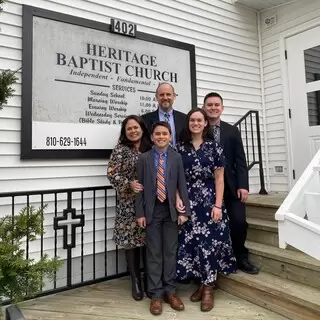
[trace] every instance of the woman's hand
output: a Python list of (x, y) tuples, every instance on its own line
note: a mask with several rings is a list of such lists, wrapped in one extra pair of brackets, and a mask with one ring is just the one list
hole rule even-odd
[(178, 225), (183, 225), (188, 219), (188, 217), (183, 215), (179, 215), (178, 218)]
[(212, 216), (213, 221), (217, 222), (221, 220), (222, 218), (222, 208), (219, 208), (215, 206), (213, 206), (212, 209), (211, 214), (211, 218)]
[(142, 191), (143, 189), (143, 185), (138, 182), (138, 180), (134, 180), (130, 182), (130, 186), (132, 190), (136, 193), (138, 193)]

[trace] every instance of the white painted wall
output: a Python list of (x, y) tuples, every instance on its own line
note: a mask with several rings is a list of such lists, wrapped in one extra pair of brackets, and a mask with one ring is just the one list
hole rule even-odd
[[(290, 156), (287, 152), (288, 140), (286, 133), (285, 121), (287, 121), (288, 114), (285, 108), (283, 91), (286, 79), (282, 78), (281, 57), (284, 53), (280, 48), (280, 39), (288, 34), (288, 32), (298, 31), (312, 24), (320, 23), (320, 1), (316, 0), (302, 0), (286, 5), (265, 11), (261, 13), (261, 30), (262, 42), (263, 64), (266, 107), (266, 118), (267, 146), (269, 159), (271, 191), (288, 191), (289, 176), (293, 172), (289, 172), (288, 161)], [(274, 15), (275, 13), (277, 17), (277, 24), (267, 29), (263, 22), (265, 18)], [(285, 170), (284, 175), (277, 175), (274, 171), (274, 166), (283, 166)]]
[[(234, 122), (249, 109), (261, 109), (258, 47), (257, 38), (256, 13), (220, 0), (206, 1), (183, 0), (179, 1), (161, 0), (138, 0), (134, 2), (127, 0), (91, 0), (52, 0), (13, 0), (4, 5), (4, 11), (1, 15), (0, 50), (0, 69), (16, 69), (21, 68), (22, 4), (26, 4), (98, 21), (109, 23), (111, 16), (136, 22), (140, 31), (194, 44), (196, 48), (198, 102), (201, 106), (204, 95), (212, 90), (220, 92), (225, 99), (225, 121)], [(16, 86), (16, 94), (0, 114), (0, 192), (9, 191), (106, 185), (106, 160), (88, 160), (20, 161), (21, 96), (21, 83)], [(257, 171), (251, 179), (251, 190), (257, 190), (259, 181)]]

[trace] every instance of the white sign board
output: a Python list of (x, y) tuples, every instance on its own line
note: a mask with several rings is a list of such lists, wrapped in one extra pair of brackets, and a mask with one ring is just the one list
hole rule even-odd
[(98, 24), (94, 29), (94, 22), (64, 15), (58, 20), (50, 18), (51, 12), (24, 6), (24, 28), (32, 28), (32, 36), (24, 40), (24, 50), (32, 49), (32, 54), (24, 54), (24, 59), (33, 61), (24, 61), (24, 69), (31, 69), (31, 84), (22, 84), (31, 89), (24, 98), (23, 113), (27, 118), (28, 124), (21, 128), (26, 130), (22, 140), (22, 158), (38, 158), (107, 157), (118, 140), (121, 124), (128, 115), (135, 114), (140, 115), (157, 109), (155, 94), (156, 86), (161, 82), (170, 82), (175, 88), (177, 96), (174, 108), (184, 112), (190, 111), (195, 99), (194, 58), (194, 46), (140, 33), (134, 38), (109, 32), (109, 25)]

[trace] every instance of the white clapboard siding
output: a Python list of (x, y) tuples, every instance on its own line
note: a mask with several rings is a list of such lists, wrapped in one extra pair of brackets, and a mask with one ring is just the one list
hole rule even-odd
[[(22, 45), (21, 41), (22, 29), (22, 21), (21, 16), (23, 3), (102, 22), (108, 22), (110, 17), (116, 17), (132, 21), (138, 24), (139, 30), (157, 35), (195, 44), (196, 49), (198, 100), (200, 106), (205, 93), (214, 90), (220, 92), (225, 99), (225, 113), (224, 120), (234, 122), (247, 111), (251, 109), (261, 110), (259, 66), (256, 25), (256, 14), (250, 10), (242, 8), (236, 8), (231, 4), (221, 1), (165, 1), (119, 1), (111, 0), (107, 2), (102, 0), (88, 1), (71, 0), (67, 2), (60, 0), (53, 1), (35, 0), (33, 1), (9, 1), (4, 7), (4, 11), (1, 16), (2, 23), (0, 37), (0, 69), (12, 68), (16, 69), (21, 67)], [(0, 177), (6, 180), (6, 185), (1, 183), (0, 191), (24, 190), (27, 184), (19, 182), (36, 180), (37, 184), (29, 184), (29, 190), (37, 186), (41, 188), (55, 188), (72, 187), (72, 183), (68, 183), (69, 178), (76, 182), (76, 186), (82, 186), (93, 185), (93, 181), (101, 185), (107, 183), (105, 173), (106, 161), (96, 160), (80, 161), (46, 161), (47, 166), (41, 161), (19, 161), (20, 152), (21, 86), (20, 80), (16, 87), (15, 96), (9, 101), (9, 105), (0, 113), (0, 158)], [(28, 172), (23, 173), (17, 167), (21, 168), (32, 167)], [(9, 172), (5, 173), (7, 167), (11, 167), (13, 163), (17, 164)], [(50, 187), (46, 185), (46, 177), (50, 182)]]
[[(203, 98), (209, 91), (217, 91), (224, 97), (225, 103), (224, 120), (234, 123), (250, 109), (261, 110), (260, 75), (256, 13), (248, 9), (236, 7), (230, 2), (218, 0), (203, 1), (197, 0), (152, 0), (148, 1), (144, 0), (66, 0), (10, 0), (4, 6), (4, 10), (0, 16), (0, 70), (9, 69), (16, 70), (21, 68), (22, 50), (22, 4), (38, 7), (105, 23), (109, 23), (111, 17), (127, 20), (136, 23), (139, 31), (193, 44), (196, 48), (196, 58), (198, 106), (202, 105)], [(80, 159), (70, 160), (20, 160), (21, 108), (21, 73), (17, 72), (19, 78), (14, 96), (0, 113), (0, 192), (7, 192), (48, 189), (99, 186), (108, 184), (106, 176), (106, 168), (107, 160), (84, 160)], [(52, 253), (52, 223), (53, 219), (52, 202), (49, 201), (46, 224), (47, 232), (45, 238), (47, 252)], [(91, 254), (92, 229), (91, 214), (87, 214), (85, 230), (86, 254)], [(250, 171), (250, 185), (252, 193), (259, 191), (259, 175), (257, 169)], [(114, 221), (114, 206), (110, 205), (108, 216), (108, 248), (111, 247), (111, 232)], [(11, 207), (4, 203), (0, 210), (1, 216)], [(33, 254), (39, 254), (36, 243), (32, 245)], [(105, 242), (99, 240), (97, 244), (102, 251)], [(59, 235), (59, 248), (62, 244), (61, 233)], [(261, 130), (264, 124), (260, 113)], [(78, 247), (73, 254), (79, 255)], [(61, 209), (66, 204), (63, 200)], [(81, 236), (78, 229), (77, 237)]]
[[(284, 52), (280, 52), (279, 41), (281, 37), (291, 30), (298, 29), (310, 21), (320, 21), (320, 1), (314, 0), (301, 0), (277, 8), (268, 10), (261, 13), (261, 29), (263, 56), (264, 84), (265, 88), (266, 110), (267, 150), (268, 148), (271, 189), (274, 191), (288, 191), (288, 173), (288, 166), (287, 143), (284, 122), (288, 114), (285, 114), (283, 98), (283, 81), (281, 75), (280, 54), (284, 54)], [(277, 16), (277, 24), (271, 27), (266, 28), (263, 22), (264, 18), (274, 14)], [(284, 166), (284, 175), (277, 175), (274, 171), (274, 166)]]

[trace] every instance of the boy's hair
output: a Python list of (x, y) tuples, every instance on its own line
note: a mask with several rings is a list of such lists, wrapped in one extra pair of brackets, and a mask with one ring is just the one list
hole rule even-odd
[(161, 126), (162, 126), (168, 129), (170, 134), (173, 132), (171, 132), (171, 128), (170, 124), (164, 121), (159, 121), (155, 122), (152, 126), (151, 131), (151, 135), (153, 134), (156, 128), (156, 127)]
[(221, 95), (215, 92), (211, 92), (207, 94), (204, 98), (203, 104), (205, 104), (207, 99), (211, 97), (216, 97), (220, 98), (222, 106), (223, 104), (223, 99)]

